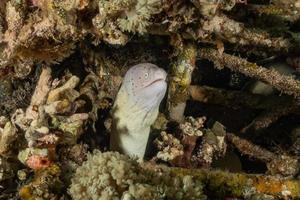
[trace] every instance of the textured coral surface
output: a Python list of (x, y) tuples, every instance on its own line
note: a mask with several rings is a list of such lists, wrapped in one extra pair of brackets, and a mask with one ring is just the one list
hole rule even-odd
[[(299, 177), (300, 169), (300, 0), (0, 0), (0, 199), (44, 200), (69, 199), (273, 199), (300, 199)], [(121, 108), (137, 120), (121, 119), (126, 125), (138, 120), (151, 121), (146, 132), (152, 124), (147, 146), (141, 145), (146, 150), (144, 158), (137, 159), (110, 151), (110, 136), (118, 123), (113, 106), (124, 76), (130, 67), (140, 63), (152, 63), (166, 71), (168, 89), (160, 105), (157, 119), (152, 123), (157, 115), (158, 104), (155, 115), (150, 115), (145, 109), (147, 105), (142, 105), (135, 110), (126, 101)], [(155, 96), (140, 97), (146, 102), (154, 102)], [(129, 148), (134, 148), (142, 143), (128, 143)], [(113, 134), (126, 133), (124, 128)], [(137, 88), (144, 87), (142, 79)], [(157, 84), (158, 79), (145, 87)], [(149, 73), (144, 73), (144, 79), (148, 78)], [(125, 141), (115, 141), (119, 144)]]

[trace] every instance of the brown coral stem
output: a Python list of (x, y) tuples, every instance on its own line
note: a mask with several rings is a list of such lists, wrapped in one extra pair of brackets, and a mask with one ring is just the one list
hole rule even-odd
[(268, 172), (272, 174), (273, 175), (281, 175), (286, 177), (293, 176), (294, 176), (299, 173), (300, 168), (300, 164), (297, 158), (295, 158), (285, 155), (278, 155), (256, 145), (231, 133), (227, 133), (227, 141), (228, 141), (234, 145), (241, 153), (257, 159), (262, 161), (266, 163), (268, 170)]
[(244, 133), (249, 132), (256, 132), (267, 127), (278, 120), (281, 117), (286, 116), (290, 114), (298, 114), (300, 111), (300, 106), (293, 99), (288, 96), (266, 96), (244, 92), (238, 91), (233, 91), (217, 88), (206, 86), (202, 86), (192, 85), (189, 87), (190, 95), (191, 99), (195, 101), (201, 101), (199, 102), (226, 106), (232, 108), (237, 108), (246, 107), (254, 109), (261, 109), (265, 110), (258, 116), (248, 125), (240, 131)]
[[(180, 33), (180, 36), (185, 39), (190, 40), (200, 41), (204, 43), (216, 44), (216, 40), (213, 35), (217, 36), (217, 39), (221, 39), (223, 42), (227, 42), (235, 45), (235, 48), (237, 48), (241, 51), (245, 51), (245, 48), (239, 48), (239, 47), (251, 46), (252, 50), (254, 46), (260, 48), (264, 48), (269, 51), (276, 52), (286, 52), (294, 47), (290, 39), (282, 37), (273, 37), (268, 33), (262, 30), (247, 28), (244, 24), (231, 19), (223, 14), (218, 14), (209, 19), (202, 19), (199, 24), (196, 31), (185, 30)], [(153, 25), (148, 32), (154, 35), (173, 35), (174, 33), (168, 31), (165, 26), (157, 25)]]
[(286, 106), (280, 106), (271, 110), (265, 111), (263, 112), (258, 116), (248, 125), (241, 130), (241, 132), (245, 133), (250, 132), (256, 132), (260, 130), (264, 129), (268, 127), (273, 123), (275, 122), (280, 118), (284, 116), (286, 116), (292, 113), (296, 113), (295, 114), (299, 113), (300, 110), (299, 105), (291, 105), (287, 104)]
[[(234, 108), (246, 107), (254, 109), (271, 109), (283, 105), (293, 105), (293, 99), (288, 96), (266, 96), (239, 91), (226, 90), (224, 89), (211, 87), (207, 86), (203, 86), (191, 85), (189, 88), (190, 96), (192, 100), (199, 101), (203, 103), (215, 104), (229, 107)], [(299, 109), (293, 111), (298, 112), (300, 111), (300, 106)]]
[(220, 14), (215, 16), (211, 19), (207, 21), (202, 22), (201, 29), (209, 33), (209, 35), (213, 33), (223, 40), (234, 44), (238, 44), (244, 46), (251, 45), (268, 48), (272, 48), (273, 51), (278, 51), (287, 50), (292, 47), (291, 43), (288, 39), (280, 37), (276, 38), (272, 38), (268, 33), (261, 30), (250, 29), (245, 27), (244, 24), (238, 22), (231, 19), (224, 14)]
[(255, 5), (255, 4), (247, 6), (248, 9), (256, 14), (262, 15), (261, 14), (269, 15), (270, 17), (274, 16), (282, 18), (284, 20), (291, 22), (295, 22), (299, 20), (300, 18), (299, 14), (300, 10), (300, 5), (299, 1), (291, 0), (272, 0), (272, 4), (266, 5)]
[(273, 153), (256, 145), (255, 145), (247, 140), (246, 140), (234, 135), (234, 134), (227, 133), (227, 141), (228, 141), (234, 145), (240, 152), (251, 157), (253, 157), (265, 162), (270, 162), (271, 160), (276, 158), (276, 155)]
[(251, 77), (255, 78), (271, 85), (282, 92), (290, 95), (294, 95), (296, 98), (300, 98), (300, 81), (296, 80), (289, 76), (283, 75), (278, 72), (274, 70), (267, 69), (256, 64), (248, 61), (242, 58), (225, 53), (221, 54), (218, 51), (211, 48), (201, 48), (198, 52), (201, 58), (210, 60), (210, 61), (214, 62), (216, 68), (221, 69), (227, 67), (233, 71), (237, 71)]

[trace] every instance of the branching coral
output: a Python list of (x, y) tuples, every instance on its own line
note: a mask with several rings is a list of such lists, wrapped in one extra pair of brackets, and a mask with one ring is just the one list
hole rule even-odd
[[(26, 1), (20, 1), (16, 3), (13, 1), (5, 1), (1, 4), (7, 9), (5, 14), (7, 26), (3, 26), (5, 32), (1, 40), (3, 51), (1, 56), (1, 65), (4, 66), (16, 64), (14, 67), (20, 71), (19, 75), (27, 75), (20, 69), (25, 68), (31, 69), (36, 63), (43, 62), (53, 63), (62, 61), (65, 57), (68, 57), (76, 46), (76, 42), (82, 40), (89, 32), (97, 39), (104, 40), (111, 44), (125, 44), (128, 40), (128, 36), (123, 32), (128, 32), (144, 34), (151, 30), (147, 29), (151, 25), (160, 25), (163, 30), (165, 24), (168, 28), (165, 34), (174, 33), (182, 29), (182, 36), (184, 39), (188, 35), (195, 39), (214, 43), (212, 35), (215, 35), (223, 40), (234, 44), (247, 45), (253, 44), (262, 47), (272, 47), (276, 51), (287, 50), (293, 47), (290, 39), (286, 39), (281, 37), (273, 38), (266, 32), (246, 28), (243, 24), (235, 21), (218, 11), (223, 10), (231, 10), (237, 2), (235, 1), (208, 1), (204, 0), (188, 3), (181, 1), (139, 0), (116, 0), (112, 2), (102, 0), (96, 1), (68, 1), (44, 0), (36, 2), (26, 3)], [(87, 20), (81, 12), (88, 13), (95, 18), (91, 21)], [(30, 13), (27, 12), (29, 4), (39, 8)], [(275, 2), (276, 6), (282, 4), (282, 2)], [(289, 3), (284, 3), (285, 7)], [(297, 3), (293, 6), (297, 8)], [(42, 42), (44, 46), (39, 46)], [(158, 18), (154, 20), (153, 16)], [(251, 44), (248, 38), (251, 38)]]
[(204, 121), (205, 123), (206, 119), (205, 117), (201, 117), (194, 119), (196, 118), (191, 117), (187, 117), (184, 123), (181, 123), (179, 126), (183, 133), (184, 134), (190, 136), (202, 136), (203, 134), (204, 133), (200, 130), (204, 128)]
[[(60, 168), (55, 163), (57, 158), (56, 151), (57, 144), (63, 144), (66, 146), (76, 144), (77, 139), (83, 132), (83, 128), (89, 116), (88, 113), (80, 113), (77, 109), (84, 104), (79, 98), (79, 92), (74, 89), (79, 83), (79, 78), (71, 75), (63, 78), (61, 82), (52, 80), (51, 68), (47, 67), (43, 67), (40, 77), (30, 103), (26, 110), (21, 109), (17, 109), (10, 119), (3, 117), (0, 118), (0, 154), (4, 156), (14, 156), (18, 152), (18, 159), (26, 166), (34, 170), (36, 178), (25, 186), (20, 191), (20, 195), (23, 199), (56, 198), (57, 194), (51, 191), (58, 191), (61, 187), (57, 188), (56, 184), (60, 182), (59, 176), (60, 172)], [(54, 177), (52, 182), (47, 181), (49, 177)], [(26, 142), (22, 141), (25, 135)], [(68, 173), (72, 174), (74, 170)], [(16, 149), (17, 146), (21, 149)], [(63, 168), (64, 172), (67, 169)]]
[(223, 157), (225, 154), (227, 146), (225, 139), (226, 134), (225, 129), (223, 125), (217, 122), (216, 122), (212, 128), (213, 129), (209, 129), (205, 130), (205, 134), (203, 136), (201, 144), (195, 149), (195, 152), (191, 159), (197, 166), (201, 166), (207, 168), (209, 168), (215, 158)]
[(292, 0), (288, 0), (284, 1), (280, 0), (273, 0), (271, 4), (269, 5), (250, 5), (249, 8), (250, 11), (260, 14), (264, 14), (270, 16), (276, 16), (281, 18), (287, 21), (292, 22), (299, 20), (300, 4), (300, 2), (296, 0), (297, 1)]
[[(225, 142), (217, 142), (218, 140), (215, 135), (211, 136), (208, 131), (204, 131), (204, 123), (206, 119), (205, 117), (195, 118), (191, 117), (187, 117), (174, 131), (175, 135), (169, 134), (163, 131), (159, 137), (154, 141), (159, 151), (154, 159), (162, 160), (169, 163), (173, 166), (188, 167), (188, 168), (197, 166), (204, 165), (204, 162), (199, 161), (204, 159), (204, 157), (209, 160), (208, 167), (211, 163), (212, 159), (216, 156), (216, 153), (222, 149), (225, 150), (218, 144), (222, 144)], [(203, 141), (200, 146), (196, 144), (201, 139)], [(210, 149), (209, 153), (203, 149)], [(224, 135), (223, 138), (224, 141)]]
[(267, 165), (269, 172), (270, 173), (274, 175), (293, 176), (297, 175), (299, 173), (300, 169), (300, 165), (299, 161), (295, 158), (285, 155), (281, 155), (281, 156), (275, 154), (248, 141), (232, 134), (227, 134), (227, 138), (238, 150), (247, 155), (263, 161), (267, 163)]
[[(32, 102), (26, 111), (26, 119), (33, 119), (31, 126), (36, 128), (32, 129), (27, 127), (28, 130), (26, 134), (29, 141), (33, 142), (35, 139), (31, 138), (30, 134), (36, 139), (42, 136), (42, 134), (48, 134), (49, 132), (48, 127), (48, 122), (42, 120), (51, 119), (52, 128), (57, 129), (66, 133), (67, 135), (61, 137), (69, 138), (68, 142), (74, 143), (81, 133), (81, 128), (83, 124), (79, 121), (86, 120), (88, 116), (86, 113), (74, 113), (78, 108), (74, 105), (80, 106), (80, 104), (76, 104), (75, 101), (79, 96), (79, 92), (74, 89), (78, 84), (79, 80), (76, 76), (72, 76), (62, 85), (60, 87), (54, 88), (51, 90), (49, 86), (51, 77), (49, 73), (49, 68), (44, 70), (46, 75), (44, 77), (42, 72), (38, 85), (32, 98)], [(64, 117), (60, 115), (63, 113), (71, 113), (68, 117)], [(41, 133), (41, 134), (33, 134), (34, 130)], [(62, 140), (62, 142), (66, 142), (67, 140)], [(67, 133), (73, 135), (71, 137)], [(76, 109), (73, 111), (72, 113), (72, 109)], [(43, 126), (47, 126), (44, 129)], [(76, 137), (72, 139), (72, 137)]]
[[(59, 87), (51, 89), (51, 72), (50, 68), (45, 67), (42, 72), (38, 83), (30, 104), (25, 113), (20, 109), (15, 115), (15, 122), (25, 133), (25, 137), (27, 140), (29, 148), (19, 153), (19, 157), (21, 161), (34, 169), (38, 169), (42, 167), (47, 167), (54, 156), (53, 150), (58, 143), (63, 144), (75, 144), (78, 138), (84, 130), (82, 128), (84, 123), (88, 118), (88, 113), (75, 113), (77, 108), (76, 105), (80, 106), (80, 104), (76, 104), (75, 101), (79, 96), (79, 92), (74, 89), (80, 80), (75, 76), (71, 76), (64, 84)], [(64, 113), (68, 113), (70, 114), (67, 116), (60, 115)]]
[(179, 140), (172, 135), (165, 132), (161, 132), (161, 136), (155, 140), (155, 143), (159, 151), (156, 156), (157, 158), (162, 160), (165, 161), (170, 161), (174, 159), (179, 156), (183, 155), (184, 151), (183, 152), (184, 148), (183, 146), (180, 142), (180, 140)]
[(258, 79), (271, 85), (286, 94), (293, 95), (298, 98), (300, 97), (300, 81), (294, 79), (290, 76), (282, 75), (278, 72), (274, 70), (270, 70), (257, 65), (257, 64), (247, 61), (238, 57), (234, 56), (224, 53), (221, 56), (218, 51), (213, 49), (208, 48), (204, 48), (199, 51), (199, 57), (213, 61), (218, 69), (222, 69), (223, 67), (227, 67), (234, 71), (237, 71)]
[[(57, 15), (60, 13), (51, 12), (50, 8), (54, 8), (53, 1), (45, 1), (40, 1), (40, 5), (47, 5), (46, 8), (42, 6), (44, 13), (42, 14), (41, 10), (35, 10), (31, 15), (26, 15), (26, 1), (20, 1), (22, 5), (16, 5), (9, 0), (6, 4), (6, 9), (7, 11), (6, 16), (7, 28), (3, 36), (0, 41), (1, 45), (4, 49), (1, 53), (0, 60), (1, 68), (12, 64), (15, 69), (17, 76), (26, 76), (31, 70), (34, 64), (42, 62), (53, 63), (57, 62), (70, 55), (75, 47), (75, 42), (82, 38), (83, 34), (74, 26), (69, 21), (69, 24), (61, 23), (62, 19)], [(48, 16), (43, 14), (48, 13)], [(39, 44), (43, 43), (42, 46)]]
[(252, 94), (248, 92), (235, 91), (227, 90), (205, 86), (199, 86), (193, 85), (189, 88), (191, 99), (195, 101), (199, 101), (205, 103), (220, 105), (228, 107), (235, 109), (245, 108), (245, 107), (253, 109), (263, 109), (262, 113), (257, 116), (251, 123), (241, 129), (241, 132), (245, 133), (247, 132), (251, 133), (259, 131), (266, 128), (277, 121), (281, 117), (299, 113), (300, 107), (297, 101), (290, 96), (286, 96), (282, 95), (281, 96), (273, 95), (267, 96), (255, 94)]
[(294, 113), (299, 113), (299, 105), (297, 104), (285, 104), (287, 105), (279, 106), (270, 110), (264, 111), (260, 114), (254, 119), (253, 118), (252, 122), (243, 128), (242, 128), (241, 132), (245, 133), (258, 132), (268, 127), (272, 124), (274, 123), (282, 117), (287, 116)]
[(211, 17), (217, 14), (218, 10), (224, 10), (229, 11), (237, 4), (241, 3), (246, 4), (247, 2), (247, 0), (222, 0), (218, 1), (202, 0), (192, 0), (192, 2), (199, 10), (201, 14), (205, 17)]
[[(285, 51), (289, 49), (292, 45), (291, 40), (280, 37), (276, 38), (272, 38), (268, 33), (261, 30), (256, 30), (247, 28), (241, 23), (239, 23), (229, 18), (225, 15), (215, 15), (212, 19), (208, 20), (202, 22), (202, 27), (201, 27), (207, 36), (211, 36), (211, 33), (213, 33), (219, 38), (227, 42), (244, 46), (255, 45), (255, 46), (272, 48), (273, 51), (277, 50), (278, 51)], [(251, 40), (248, 39), (251, 38)]]
[[(244, 107), (255, 109), (267, 109), (265, 110), (273, 109), (279, 107), (283, 107), (289, 105), (295, 105), (291, 107), (297, 107), (297, 103), (294, 99), (289, 96), (277, 96), (275, 95), (267, 96), (256, 94), (252, 94), (246, 91), (227, 90), (223, 89), (206, 86), (202, 86), (192, 85), (189, 87), (190, 96), (192, 100), (201, 102), (225, 106), (238, 109)], [(295, 109), (294, 112), (297, 113), (297, 109)]]

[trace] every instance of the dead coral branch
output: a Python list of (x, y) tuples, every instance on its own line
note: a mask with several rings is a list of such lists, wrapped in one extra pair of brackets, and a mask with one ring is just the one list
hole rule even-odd
[(30, 105), (26, 110), (26, 116), (30, 119), (37, 119), (38, 117), (38, 107), (46, 103), (48, 92), (51, 90), (50, 85), (52, 77), (51, 76), (52, 71), (50, 67), (44, 67), (42, 70), (40, 77), (38, 81), (37, 86), (32, 96)]
[(192, 100), (201, 102), (206, 103), (220, 105), (236, 109), (239, 109), (245, 107), (264, 110), (248, 125), (240, 131), (244, 133), (249, 132), (256, 132), (265, 128), (269, 127), (272, 123), (276, 122), (280, 118), (292, 114), (298, 114), (300, 111), (300, 105), (294, 99), (289, 96), (277, 96), (273, 95), (267, 96), (238, 91), (234, 91), (211, 87), (207, 86), (203, 86), (191, 85), (189, 88), (190, 96)]
[(272, 51), (278, 51), (287, 50), (292, 47), (291, 43), (288, 39), (280, 37), (276, 38), (271, 37), (268, 33), (262, 30), (251, 29), (244, 26), (244, 24), (234, 21), (225, 15), (222, 14), (214, 16), (211, 20), (203, 21), (200, 27), (209, 35), (215, 34), (219, 38), (223, 40), (233, 44), (245, 46), (252, 45), (259, 47), (272, 48)]
[(228, 133), (227, 136), (227, 140), (231, 143), (243, 154), (256, 158), (265, 162), (268, 162), (277, 156), (275, 154), (249, 142), (249, 141), (238, 137), (233, 134)]
[(274, 175), (290, 176), (294, 176), (298, 174), (300, 169), (300, 165), (299, 161), (295, 158), (285, 155), (278, 155), (258, 146), (252, 143), (233, 134), (229, 133), (227, 133), (227, 140), (235, 146), (241, 153), (265, 162), (266, 162), (268, 170), (268, 172)]
[(300, 81), (296, 80), (289, 76), (282, 75), (278, 72), (274, 70), (267, 69), (256, 64), (239, 57), (224, 53), (221, 55), (218, 51), (211, 48), (201, 48), (198, 52), (200, 57), (204, 59), (208, 59), (214, 63), (216, 68), (221, 69), (227, 67), (232, 70), (242, 73), (250, 77), (252, 77), (262, 81), (271, 85), (282, 92), (290, 95), (294, 95), (296, 98), (300, 98)]
[(288, 104), (284, 106), (280, 106), (267, 111), (262, 112), (259, 116), (258, 116), (248, 125), (241, 130), (243, 133), (250, 132), (256, 132), (260, 130), (264, 129), (268, 127), (282, 117), (292, 114), (298, 114), (300, 110), (300, 106), (298, 105), (292, 105), (294, 104), (288, 105)]
[(185, 44), (181, 44), (182, 46), (176, 49), (176, 54), (178, 54), (176, 59), (171, 68), (171, 81), (169, 82), (168, 105), (169, 112), (171, 119), (181, 122), (185, 119), (183, 115), (188, 97), (188, 88), (191, 82), (192, 77), (192, 73), (195, 67), (196, 58), (197, 54), (196, 51), (196, 47), (194, 43), (189, 43)]
[[(220, 88), (216, 88), (207, 86), (203, 86), (191, 85), (189, 88), (190, 96), (192, 100), (201, 102), (206, 103), (220, 105), (229, 107), (234, 108), (246, 107), (254, 109), (264, 109), (264, 110), (276, 108), (280, 106), (289, 105), (295, 105), (293, 99), (287, 96), (266, 96), (239, 91), (227, 90)], [(300, 111), (300, 105), (297, 110), (292, 110), (296, 113)]]
[(285, 21), (294, 22), (298, 21), (300, 18), (299, 11), (300, 13), (300, 3), (299, 1), (291, 0), (272, 0), (272, 4), (266, 5), (257, 5), (253, 4), (248, 6), (248, 9), (256, 14), (260, 14), (258, 15), (264, 14), (270, 16), (270, 17), (275, 16), (279, 17)]

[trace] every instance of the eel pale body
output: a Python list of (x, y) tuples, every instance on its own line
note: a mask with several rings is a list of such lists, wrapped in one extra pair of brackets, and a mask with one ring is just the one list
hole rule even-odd
[(149, 63), (141, 63), (130, 68), (125, 75), (121, 86), (115, 100), (112, 113), (113, 118), (112, 127), (112, 132), (110, 138), (110, 150), (115, 151), (132, 156), (138, 156), (141, 160), (144, 156), (151, 126), (156, 119), (159, 112), (159, 106), (166, 92), (167, 87), (166, 78), (167, 74), (164, 70), (153, 64)]

